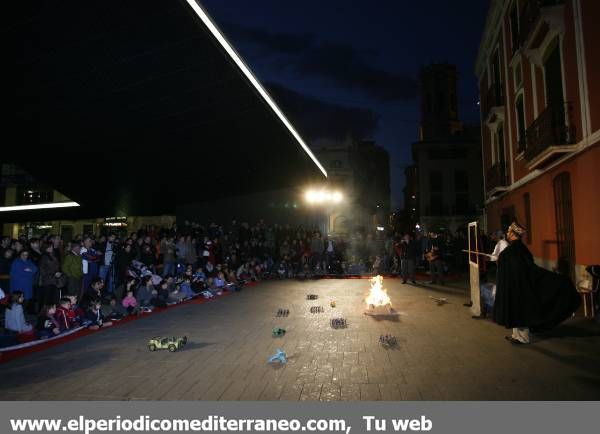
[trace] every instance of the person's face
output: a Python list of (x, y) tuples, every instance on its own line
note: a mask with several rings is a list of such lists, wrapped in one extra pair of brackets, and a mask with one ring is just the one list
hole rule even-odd
[(75, 245), (74, 247), (73, 245), (72, 251), (76, 253), (76, 254), (80, 254), (81, 246), (79, 245)]
[(53, 245), (50, 245), (44, 250), (48, 253), (53, 253), (54, 249)]
[(510, 242), (512, 242), (518, 239), (519, 238), (513, 231), (509, 231), (507, 234), (507, 240)]
[(54, 315), (56, 312), (56, 308), (57, 307), (53, 306), (49, 308), (48, 309), (47, 313), (50, 315)]
[(22, 251), (20, 254), (20, 258), (24, 261), (26, 261), (28, 259), (29, 255), (30, 254), (26, 251)]
[(85, 240), (84, 241), (84, 247), (88, 249), (92, 246), (92, 241), (91, 239), (87, 239)]
[(4, 256), (7, 260), (8, 259), (12, 258), (13, 254), (13, 250), (9, 249), (7, 249), (6, 251), (5, 249)]

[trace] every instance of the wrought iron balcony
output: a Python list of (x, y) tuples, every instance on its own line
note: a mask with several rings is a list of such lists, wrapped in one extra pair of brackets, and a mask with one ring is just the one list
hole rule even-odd
[(492, 195), (497, 192), (505, 189), (508, 185), (508, 178), (507, 173), (506, 166), (505, 162), (498, 162), (486, 171), (486, 189), (489, 194)]
[(564, 4), (564, 0), (530, 0), (526, 2), (521, 11), (519, 19), (519, 41), (521, 46), (525, 46), (530, 35), (535, 28), (542, 14), (542, 9), (547, 7), (556, 6)]
[(561, 103), (548, 104), (548, 106), (533, 122), (526, 132), (526, 147), (524, 151), (525, 158), (528, 162), (528, 168), (534, 168), (540, 166), (554, 159), (560, 154), (574, 150), (575, 133), (575, 129), (572, 122), (567, 122), (571, 117), (572, 108), (570, 103)]

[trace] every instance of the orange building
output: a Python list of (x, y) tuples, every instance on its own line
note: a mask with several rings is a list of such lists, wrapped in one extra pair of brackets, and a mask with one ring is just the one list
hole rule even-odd
[(476, 73), (479, 79), (482, 132), (482, 151), (486, 198), (486, 226), (488, 231), (503, 229), (515, 218), (530, 230), (525, 240), (539, 265), (568, 274), (575, 280), (579, 280), (586, 265), (600, 263), (600, 51), (600, 0), (492, 0), (488, 14), (476, 64)]

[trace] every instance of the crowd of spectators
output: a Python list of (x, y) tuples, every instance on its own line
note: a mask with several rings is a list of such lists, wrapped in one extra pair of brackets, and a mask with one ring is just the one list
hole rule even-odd
[[(317, 228), (293, 227), (289, 225), (268, 225), (261, 221), (253, 225), (232, 221), (227, 227), (213, 223), (207, 226), (188, 222), (179, 227), (163, 228), (150, 227), (146, 230), (131, 233), (83, 234), (70, 241), (64, 241), (57, 235), (28, 239), (3, 237), (0, 242), (0, 296), (5, 307), (5, 330), (16, 333), (35, 333), (38, 337), (47, 338), (77, 327), (106, 327), (128, 315), (133, 315), (199, 296), (208, 298), (225, 291), (241, 290), (246, 282), (267, 279), (306, 278), (323, 275), (399, 274), (406, 281), (415, 281), (415, 271), (421, 267), (430, 269), (432, 281), (442, 283), (448, 268), (463, 269), (465, 259), (459, 252), (466, 247), (465, 234), (409, 234), (357, 231), (345, 237), (324, 236)], [(37, 315), (37, 321), (27, 321), (27, 315)]]

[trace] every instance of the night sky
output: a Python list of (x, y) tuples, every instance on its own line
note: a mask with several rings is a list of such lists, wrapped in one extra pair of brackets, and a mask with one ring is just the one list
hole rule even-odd
[(478, 123), (479, 115), (476, 79), (473, 70), (488, 5), (487, 0), (437, 0), (415, 2), (391, 0), (369, 1), (310, 0), (298, 1), (254, 0), (202, 0), (202, 4), (308, 142), (319, 138), (342, 139), (350, 135), (376, 140), (390, 152), (392, 176), (392, 203), (394, 208), (402, 207), (403, 169), (412, 162), (410, 144), (417, 140), (419, 116), (417, 93), (417, 76), (420, 66), (434, 62), (456, 63), (459, 71), (459, 115), (464, 122)]

